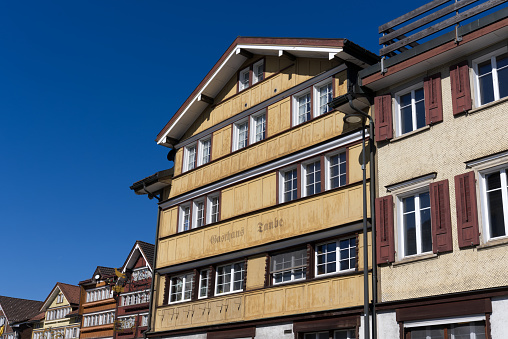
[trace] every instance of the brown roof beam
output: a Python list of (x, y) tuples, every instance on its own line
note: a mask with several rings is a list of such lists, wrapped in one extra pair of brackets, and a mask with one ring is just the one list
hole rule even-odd
[(296, 56), (295, 56), (292, 54), (284, 50), (279, 50), (278, 52), (278, 56), (280, 57), (284, 56), (288, 58), (289, 60), (294, 61), (296, 60)]
[(416, 9), (397, 18), (383, 25), (379, 26), (378, 30), (379, 34), (385, 32), (387, 29), (392, 28), (422, 14), (427, 12), (451, 0), (435, 0), (428, 3)]
[(214, 103), (214, 98), (207, 96), (203, 94), (200, 94), (198, 97), (198, 101), (204, 102), (211, 105)]
[(238, 48), (236, 52), (237, 56), (238, 54), (243, 56), (247, 58), (248, 59), (249, 59), (253, 57), (253, 53), (250, 52), (244, 49), (240, 48), (239, 49)]

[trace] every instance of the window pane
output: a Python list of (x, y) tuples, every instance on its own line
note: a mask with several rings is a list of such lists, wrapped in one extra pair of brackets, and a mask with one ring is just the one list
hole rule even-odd
[(425, 110), (424, 101), (421, 101), (416, 103), (416, 115), (417, 129), (420, 128), (424, 127), (426, 125), (425, 116)]
[(403, 208), (404, 212), (403, 217), (404, 239), (405, 241), (404, 243), (405, 251), (404, 255), (411, 255), (417, 253), (416, 238), (416, 224), (414, 208), (414, 197), (403, 198)]
[(497, 64), (497, 68), (498, 82), (500, 97), (501, 98), (508, 96), (508, 54), (503, 54), (505, 55), (498, 56), (496, 60)]
[(422, 252), (428, 252), (432, 251), (432, 238), (431, 223), (430, 208), (429, 208), (422, 210), (420, 214), (421, 222), (421, 226)]
[(321, 192), (321, 178), (320, 161), (319, 161), (306, 165), (306, 196), (310, 195)]
[(491, 61), (489, 60), (478, 65), (479, 78), (480, 96), (480, 100), (481, 104), (485, 104), (494, 100), (494, 94), (492, 76), (492, 70)]
[(412, 107), (410, 106), (406, 106), (408, 107), (401, 108), (401, 128), (402, 134), (407, 133), (413, 130), (412, 113)]
[(487, 202), (489, 218), (490, 232), (490, 237), (495, 237), (504, 236), (505, 234), (504, 214), (503, 207), (502, 195), (500, 177), (500, 172), (496, 172), (491, 174), (486, 175), (487, 189)]

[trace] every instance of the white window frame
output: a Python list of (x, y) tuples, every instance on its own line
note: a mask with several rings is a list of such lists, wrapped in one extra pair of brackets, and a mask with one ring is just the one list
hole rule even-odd
[[(333, 80), (332, 78), (328, 78), (314, 85), (313, 86), (313, 95), (310, 100), (313, 101), (313, 110), (311, 116), (311, 118), (317, 117), (325, 114), (331, 111), (332, 109), (327, 106), (327, 111), (323, 113), (320, 112), (321, 101), (320, 90), (321, 88), (326, 87), (331, 84), (331, 89), (332, 99), (333, 101), (334, 89), (333, 84)], [(332, 101), (327, 101), (327, 105), (330, 102)]]
[[(221, 205), (220, 198), (220, 192), (208, 195), (207, 194), (206, 201), (206, 219), (205, 224), (209, 224), (213, 223), (221, 221), (220, 220), (220, 203)], [(213, 202), (216, 197), (217, 199), (217, 220), (213, 221), (212, 218), (213, 206)]]
[[(200, 198), (202, 199), (197, 199), (193, 201), (192, 212), (192, 223), (191, 221), (192, 228), (202, 227), (202, 226), (206, 225), (206, 203), (204, 198)], [(199, 212), (198, 208), (198, 204), (202, 204), (203, 207), (202, 212), (202, 224), (198, 226), (198, 212)]]
[[(196, 143), (193, 143), (193, 144), (185, 146), (184, 151), (184, 153), (183, 172), (189, 171), (196, 168), (197, 166), (197, 162), (198, 158), (197, 156), (198, 152), (198, 148)], [(189, 161), (190, 157), (189, 157), (191, 150), (192, 148), (194, 151), (194, 158), (193, 162)], [(191, 168), (191, 164), (193, 164), (192, 166)]]
[[(207, 137), (202, 139), (198, 141), (197, 158), (197, 166), (195, 167), (200, 166), (209, 163), (211, 160), (211, 137)], [(204, 159), (203, 157), (205, 153), (205, 143), (208, 143), (208, 159)]]
[[(336, 152), (326, 154), (324, 158), (325, 181), (325, 190), (329, 190), (334, 189), (347, 185), (348, 162), (346, 150), (342, 149), (343, 150), (335, 151)], [(339, 179), (339, 185), (336, 187), (332, 187), (331, 182), (331, 158), (335, 156), (339, 156), (339, 161), (338, 165), (339, 173), (338, 177)], [(340, 166), (343, 162), (340, 162), (340, 155), (344, 154), (345, 159), (343, 163), (345, 163), (346, 168), (343, 174), (340, 170)], [(342, 175), (345, 175), (345, 183), (341, 186), (340, 179)]]
[[(508, 181), (508, 164), (503, 164), (479, 171), (479, 190), (481, 199), (482, 225), (485, 243), (486, 242), (499, 239), (504, 239), (508, 238), (508, 191), (507, 187)], [(501, 189), (502, 197), (502, 202), (504, 218), (505, 234), (504, 236), (492, 237), (491, 235), (490, 218), (488, 206), (487, 188), (486, 175), (494, 173), (495, 172), (500, 172)]]
[[(238, 261), (240, 262), (236, 262), (217, 266), (215, 276), (215, 291), (214, 295), (217, 296), (221, 295), (225, 295), (233, 293), (242, 292), (243, 290), (243, 281), (245, 280), (246, 274), (245, 265), (244, 261)], [(218, 284), (219, 268), (226, 267), (231, 265), (230, 272), (231, 278), (229, 282), (229, 291), (220, 293), (218, 291)], [(242, 285), (240, 289), (234, 290), (234, 276), (237, 271), (235, 271), (234, 266), (237, 264), (241, 265), (241, 272), (243, 272), (242, 277)]]
[[(307, 271), (307, 249), (302, 247), (301, 249), (280, 253), (275, 254), (271, 256), (270, 261), (270, 273), (272, 280), (272, 285), (279, 285), (295, 281), (306, 280), (308, 272)], [(292, 266), (288, 268), (277, 270), (273, 269), (274, 261), (277, 256), (281, 256), (287, 254), (291, 254), (291, 258)], [(291, 280), (286, 281), (276, 282), (275, 278), (275, 274), (288, 272), (289, 270), (291, 273)], [(294, 265), (295, 257), (295, 253), (304, 251), (305, 265)], [(304, 268), (304, 277), (300, 278), (295, 278), (295, 271)]]
[(492, 80), (494, 92), (494, 99), (491, 103), (501, 99), (500, 96), (498, 84), (498, 73), (497, 67), (493, 66), (498, 64), (496, 62), (496, 57), (500, 55), (508, 52), (508, 47), (506, 46), (492, 52), (477, 58), (472, 61), (473, 68), (474, 74), (474, 96), (475, 106), (479, 107), (489, 103), (481, 104), (480, 89), (480, 85), (478, 71), (478, 65), (490, 59), (492, 67)]
[[(250, 67), (246, 67), (239, 72), (238, 87), (239, 92), (244, 90), (250, 87)], [(245, 79), (244, 74), (247, 74), (247, 82), (241, 81)]]
[[(253, 144), (261, 141), (265, 139), (266, 139), (267, 129), (266, 110), (262, 110), (260, 111), (255, 113), (250, 116), (249, 132), (249, 144)], [(258, 140), (256, 140), (257, 134), (257, 128), (258, 124), (257, 119), (263, 116), (264, 116), (264, 130), (262, 139)]]
[[(416, 109), (415, 94), (416, 90), (422, 89), (424, 92), (424, 86), (423, 82), (419, 82), (419, 83), (412, 86), (406, 88), (394, 94), (395, 100), (395, 125), (396, 136), (400, 136), (414, 131), (423, 127), (417, 128), (417, 122)], [(400, 99), (402, 96), (411, 93), (412, 118), (412, 125), (413, 129), (408, 132), (402, 133), (401, 108)], [(425, 105), (425, 93), (424, 95), (423, 101)], [(425, 109), (423, 113), (425, 116)]]
[[(249, 144), (249, 118), (245, 118), (238, 121), (233, 124), (233, 141), (232, 150), (235, 151), (242, 149), (248, 146)], [(240, 139), (240, 126), (243, 126), (246, 125), (245, 135), (246, 137), (245, 143), (244, 145), (240, 147), (239, 145)]]
[[(178, 226), (179, 232), (183, 232), (188, 231), (192, 229), (192, 205), (191, 203), (187, 203), (179, 206), (179, 224)], [(186, 209), (189, 208), (188, 221), (188, 229), (185, 229), (185, 225)]]
[[(209, 269), (204, 269), (199, 271), (199, 276), (198, 295), (198, 299), (203, 299), (208, 297), (208, 291), (210, 284), (210, 279), (209, 275), (210, 271)], [(206, 280), (207, 281), (206, 292), (204, 296), (201, 295), (202, 284), (203, 280)], [(203, 278), (203, 274), (204, 274), (206, 278), (204, 279)]]
[[(195, 283), (195, 281), (191, 282), (190, 293), (190, 297), (187, 299), (185, 299), (186, 290), (185, 288), (187, 284), (187, 277), (189, 277), (193, 280), (194, 276), (193, 272), (189, 273), (188, 271), (188, 273), (172, 276), (170, 276), (169, 298), (168, 303), (169, 304), (174, 304), (189, 301), (192, 299), (192, 288)], [(173, 279), (175, 279), (176, 278), (182, 278), (183, 283), (182, 287), (181, 296), (181, 300), (173, 301), (171, 301), (173, 284)]]
[[(319, 158), (314, 158), (301, 163), (301, 197), (304, 197), (317, 194), (323, 192), (324, 188), (323, 184), (324, 184), (321, 179), (322, 178), (321, 174), (323, 170), (323, 165), (321, 161), (321, 157), (317, 157)], [(307, 194), (307, 165), (308, 165), (318, 162), (319, 162), (320, 166), (319, 180), (320, 184), (320, 190), (319, 192), (315, 192), (311, 194)], [(315, 186), (315, 182), (313, 185)]]
[[(355, 254), (354, 258), (358, 261), (358, 247), (356, 243), (356, 239), (353, 237), (344, 237), (346, 238), (341, 238), (333, 240), (326, 241), (315, 245), (314, 258), (314, 277), (320, 277), (351, 272), (355, 271), (356, 269), (355, 267), (343, 270), (340, 269), (340, 260), (345, 260), (340, 257), (341, 252), (340, 245), (340, 240), (350, 240), (354, 241), (355, 245)], [(332, 243), (335, 242), (335, 254), (336, 252), (335, 259), (336, 267), (335, 271), (319, 274), (318, 271), (318, 252), (317, 247), (323, 245)], [(348, 260), (352, 260), (349, 257)]]
[[(292, 111), (292, 126), (296, 126), (304, 123), (311, 120), (313, 117), (313, 102), (312, 97), (311, 88), (308, 88), (292, 96), (292, 106), (293, 104)], [(299, 99), (308, 95), (309, 95), (310, 107), (310, 117), (304, 121), (300, 122), (299, 119)]]
[[(295, 166), (288, 167), (283, 169), (279, 171), (279, 203), (284, 203), (289, 201), (293, 201), (298, 199), (298, 189), (300, 188), (297, 186), (302, 184), (298, 182), (298, 173), (297, 165), (293, 165)], [(284, 195), (285, 197), (284, 184), (285, 173), (286, 173), (293, 170), (297, 170), (296, 179), (296, 194), (296, 198), (288, 200), (285, 200)]]
[[(263, 80), (264, 80), (264, 59), (260, 59), (260, 60), (254, 63), (252, 67), (252, 85), (253, 85)], [(258, 70), (261, 66), (262, 70), (261, 68), (261, 76), (258, 76)]]

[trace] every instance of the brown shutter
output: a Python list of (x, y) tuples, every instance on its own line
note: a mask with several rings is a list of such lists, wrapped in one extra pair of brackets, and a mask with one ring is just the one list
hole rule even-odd
[(377, 141), (388, 140), (393, 137), (392, 114), (392, 106), (391, 95), (390, 94), (386, 95), (380, 96), (375, 97), (374, 103), (375, 107), (375, 132)]
[(271, 265), (270, 255), (266, 253), (265, 258), (265, 270), (264, 283), (264, 287), (266, 287), (270, 286), (270, 273), (271, 269), (270, 265)]
[(169, 301), (169, 293), (170, 281), (170, 277), (169, 275), (165, 275), (165, 283), (164, 290), (163, 305), (167, 305)]
[(307, 279), (312, 279), (314, 276), (314, 271), (314, 246), (310, 244), (307, 244), (307, 260), (306, 275)]
[(431, 219), (432, 227), (433, 252), (438, 253), (452, 251), (453, 249), (452, 243), (451, 222), (448, 179), (436, 182), (430, 184)]
[(427, 77), (424, 80), (425, 109), (426, 124), (429, 125), (434, 124), (443, 120), (442, 103), (441, 80), (441, 75), (442, 74), (438, 73)]
[(452, 98), (453, 114), (456, 115), (472, 109), (471, 94), (469, 78), (469, 68), (467, 60), (450, 67), (450, 75)]
[(376, 228), (377, 256), (379, 264), (394, 262), (395, 258), (394, 231), (393, 202), (393, 197), (391, 195), (380, 198), (377, 198), (375, 202), (376, 214)]
[(476, 196), (475, 185), (475, 179), (474, 172), (472, 171), (464, 174), (455, 176), (455, 184), (456, 206), (457, 218), (458, 240), (460, 248), (479, 245), (479, 231)]

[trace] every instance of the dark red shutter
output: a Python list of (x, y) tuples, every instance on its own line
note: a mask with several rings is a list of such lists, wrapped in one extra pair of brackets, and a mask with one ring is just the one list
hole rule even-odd
[(471, 94), (469, 78), (469, 68), (467, 60), (450, 67), (450, 75), (452, 98), (453, 114), (456, 115), (472, 109)]
[(431, 219), (432, 227), (433, 253), (438, 253), (452, 251), (453, 249), (452, 241), (451, 220), (450, 209), (449, 188), (448, 179), (436, 182), (430, 184)]
[(438, 73), (427, 77), (424, 80), (425, 109), (426, 124), (429, 125), (439, 122), (443, 120), (442, 100), (441, 83), (441, 75), (442, 74)]
[(170, 277), (169, 275), (165, 275), (165, 281), (164, 292), (163, 301), (163, 305), (167, 305), (169, 301), (169, 295), (170, 281)]
[(387, 95), (379, 96), (375, 97), (374, 103), (375, 107), (375, 129), (376, 137), (375, 135), (377, 141), (389, 140), (393, 137), (392, 116), (392, 108), (391, 95)]
[(395, 261), (394, 229), (393, 204), (393, 197), (391, 195), (380, 198), (377, 198), (375, 202), (376, 214), (376, 226), (377, 260), (379, 264), (389, 263)]
[(455, 176), (455, 184), (456, 206), (457, 218), (458, 240), (460, 248), (479, 245), (479, 231), (475, 184), (475, 176), (473, 171), (464, 174)]

